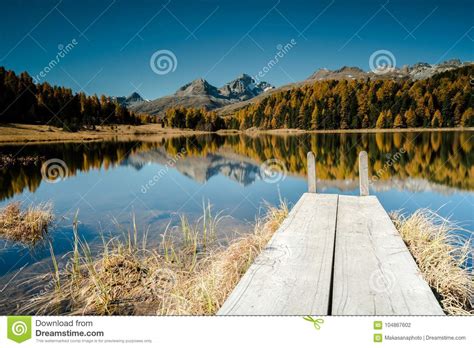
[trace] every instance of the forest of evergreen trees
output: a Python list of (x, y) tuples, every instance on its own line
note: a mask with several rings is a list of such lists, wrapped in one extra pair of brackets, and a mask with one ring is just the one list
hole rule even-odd
[(436, 75), (428, 79), (416, 81), (372, 80), (335, 80), (319, 81), (312, 84), (275, 93), (259, 101), (242, 108), (233, 115), (225, 117), (223, 122), (212, 112), (184, 107), (169, 109), (164, 118), (165, 126), (203, 130), (230, 129), (239, 129), (243, 130), (255, 127), (262, 129), (297, 128), (307, 130), (334, 129), (387, 128), (406, 128), (423, 127), (427, 128), (452, 127), (474, 127), (474, 102), (472, 80), (474, 73), (474, 66), (469, 66)]
[(212, 111), (207, 111), (202, 109), (178, 107), (168, 109), (163, 120), (164, 125), (168, 127), (179, 128), (185, 128), (206, 131), (216, 131), (220, 129), (225, 129), (226, 125), (224, 119), (218, 116), (216, 112)]
[(83, 92), (74, 94), (71, 89), (57, 86), (52, 86), (46, 82), (35, 85), (29, 73), (23, 72), (18, 76), (12, 71), (0, 66), (0, 123), (13, 123), (46, 124), (60, 127), (68, 131), (76, 131), (83, 127), (92, 128), (96, 125), (109, 124), (136, 124), (140, 122), (136, 116), (118, 103), (103, 95), (99, 99), (96, 95), (86, 96)]
[[(248, 105), (232, 115), (221, 118), (216, 112), (203, 109), (176, 107), (167, 110), (162, 120), (163, 125), (168, 127), (212, 131), (223, 129), (248, 129), (254, 127), (264, 129), (297, 128), (307, 130), (334, 129), (382, 128), (445, 127), (474, 127), (474, 103), (472, 79), (474, 75), (474, 65), (438, 74), (425, 80), (414, 81), (374, 80), (333, 80), (321, 81), (291, 89), (277, 92), (257, 102)], [(110, 98), (102, 95), (99, 99), (96, 95), (87, 96), (83, 93), (74, 94), (71, 89), (51, 85), (47, 83), (34, 84), (32, 79), (25, 71), (18, 76), (13, 72), (0, 67), (0, 123), (16, 123), (49, 124), (73, 131), (84, 128), (92, 128), (100, 124), (135, 124), (158, 121), (155, 117), (147, 115), (137, 116)]]
[(474, 65), (442, 73), (425, 80), (413, 81), (401, 81), (385, 80), (381, 81), (361, 80), (319, 81), (314, 84), (279, 92), (240, 110), (232, 117), (227, 120), (227, 128), (245, 129), (256, 127), (263, 129), (296, 128), (309, 130), (328, 129), (431, 127), (474, 127), (474, 102), (472, 80), (474, 73)]

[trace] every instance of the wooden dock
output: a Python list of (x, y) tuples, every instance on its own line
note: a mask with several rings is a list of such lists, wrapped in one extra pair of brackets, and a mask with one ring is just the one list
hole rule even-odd
[(444, 315), (443, 311), (429, 286), (423, 278), (414, 260), (388, 215), (376, 197), (369, 195), (368, 164), (367, 152), (360, 152), (359, 160), (360, 196), (316, 193), (315, 159), (313, 153), (308, 153), (308, 192), (301, 197), (263, 251), (249, 268), (220, 310), (217, 315)]

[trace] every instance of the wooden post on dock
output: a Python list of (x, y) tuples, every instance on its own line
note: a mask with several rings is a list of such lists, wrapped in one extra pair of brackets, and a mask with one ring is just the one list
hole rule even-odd
[(360, 194), (361, 196), (365, 196), (369, 195), (369, 190), (368, 169), (368, 156), (366, 151), (361, 151), (359, 154), (359, 176), (360, 190)]
[(315, 156), (311, 151), (307, 153), (307, 167), (308, 187), (308, 192), (311, 193), (316, 193), (316, 179), (315, 160)]

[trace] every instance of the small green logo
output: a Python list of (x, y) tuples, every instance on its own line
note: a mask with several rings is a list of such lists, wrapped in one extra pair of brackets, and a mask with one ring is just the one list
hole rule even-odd
[(32, 337), (31, 330), (31, 322), (32, 324), (31, 316), (9, 316), (7, 319), (7, 338), (18, 343), (21, 343), (31, 338)]
[(307, 316), (302, 318), (307, 321), (312, 322), (315, 329), (319, 330), (321, 328), (321, 324), (325, 323), (323, 322), (325, 321), (321, 318), (316, 318), (316, 319), (310, 316)]
[(382, 321), (374, 321), (373, 325), (375, 330), (381, 330), (383, 327)]
[(374, 342), (379, 343), (381, 343), (383, 339), (382, 336), (382, 334), (374, 334)]

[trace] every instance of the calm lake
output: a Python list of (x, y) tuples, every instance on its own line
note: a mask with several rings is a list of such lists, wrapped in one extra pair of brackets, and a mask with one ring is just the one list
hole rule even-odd
[[(310, 149), (316, 154), (318, 185), (318, 192), (358, 195), (358, 153), (363, 150), (368, 151), (371, 180), (371, 193), (377, 196), (387, 211), (400, 210), (408, 214), (420, 208), (428, 208), (472, 231), (474, 227), (474, 173), (473, 132), (403, 132), (399, 133), (309, 134), (289, 136), (263, 135), (210, 135), (161, 139), (157, 141), (126, 141), (104, 142), (10, 145), (0, 146), (0, 155), (11, 155), (24, 160), (5, 162), (0, 169), (0, 207), (12, 201), (21, 201), (23, 206), (48, 201), (53, 202), (56, 221), (48, 236), (56, 255), (62, 255), (71, 250), (73, 217), (78, 212), (79, 234), (92, 246), (102, 244), (101, 235), (119, 236), (129, 228), (134, 212), (140, 232), (149, 229), (148, 238), (151, 243), (159, 243), (167, 225), (173, 226), (179, 223), (179, 214), (185, 214), (192, 220), (197, 220), (202, 213), (203, 203), (211, 202), (214, 211), (228, 216), (222, 221), (219, 233), (224, 238), (250, 231), (257, 215), (261, 214), (265, 202), (276, 205), (281, 197), (294, 204), (306, 189), (306, 154)], [(27, 247), (0, 239), (0, 289), (19, 274), (32, 274), (49, 267), (50, 252), (48, 243)], [(31, 156), (42, 156), (40, 161), (27, 160)], [(467, 237), (469, 232), (459, 232)], [(47, 160), (49, 166), (42, 166)]]

